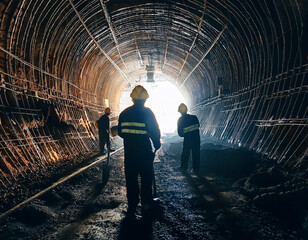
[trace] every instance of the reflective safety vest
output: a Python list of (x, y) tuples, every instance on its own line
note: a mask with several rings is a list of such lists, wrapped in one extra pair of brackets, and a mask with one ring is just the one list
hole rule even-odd
[(145, 123), (133, 122), (122, 122), (121, 125), (121, 133), (136, 134), (148, 134), (148, 132), (146, 130), (146, 125)]
[(178, 121), (178, 133), (180, 137), (184, 137), (186, 136), (188, 137), (199, 136), (199, 121), (196, 115), (185, 114), (181, 116)]
[(152, 151), (151, 139), (155, 148), (160, 148), (160, 131), (154, 114), (150, 109), (145, 107), (141, 104), (136, 104), (137, 103), (127, 108), (120, 113), (118, 123), (118, 133), (120, 137), (124, 139), (124, 147), (127, 148), (138, 150), (136, 149), (142, 149), (148, 151)]
[(190, 132), (197, 130), (199, 130), (199, 124), (195, 124), (191, 125), (187, 127), (183, 128), (183, 130), (184, 134)]

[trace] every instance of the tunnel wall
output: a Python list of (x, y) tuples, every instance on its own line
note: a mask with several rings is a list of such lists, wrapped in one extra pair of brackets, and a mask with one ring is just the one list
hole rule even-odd
[[(32, 172), (40, 174), (54, 166), (61, 161), (72, 162), (77, 159), (83, 159), (98, 150), (97, 130), (93, 124), (103, 112), (104, 104), (99, 104), (94, 93), (85, 90), (84, 86), (73, 80), (78, 73), (78, 68), (74, 70), (74, 60), (78, 59), (78, 49), (75, 49), (75, 56), (67, 57), (68, 53), (73, 51), (74, 46), (68, 42), (62, 42), (64, 34), (71, 34), (65, 31), (65, 12), (55, 11), (57, 2), (54, 2), (48, 12), (42, 1), (1, 1), (0, 6), (1, 25), (0, 58), (0, 74), (1, 78), (0, 95), (0, 185), (8, 187), (16, 180), (20, 178), (27, 178), (28, 174)], [(62, 22), (51, 22), (51, 14), (62, 16)], [(43, 25), (50, 27), (50, 33)], [(82, 39), (75, 39), (79, 45)], [(42, 13), (46, 13), (45, 19)], [(74, 38), (73, 33), (70, 39)]]
[[(213, 49), (210, 53), (212, 67), (217, 74), (217, 86), (215, 95), (195, 104), (192, 109), (200, 118), (203, 133), (211, 137), (225, 141), (236, 146), (248, 147), (277, 160), (277, 162), (291, 167), (295, 166), (307, 170), (308, 145), (307, 104), (308, 100), (307, 91), (308, 84), (307, 67), (307, 11), (303, 2), (295, 1), (256, 1), (251, 4), (233, 4), (229, 2), (228, 13), (220, 16), (227, 18), (224, 22), (228, 22), (228, 28), (219, 41), (225, 48), (228, 54), (221, 54), (219, 48)], [(244, 8), (239, 12), (239, 8)]]

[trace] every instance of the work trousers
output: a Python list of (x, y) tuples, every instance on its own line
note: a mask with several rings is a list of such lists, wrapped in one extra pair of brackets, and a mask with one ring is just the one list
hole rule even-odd
[[(124, 160), (125, 168), (126, 185), (127, 191), (128, 207), (134, 210), (140, 201), (139, 194), (141, 198), (141, 203), (143, 210), (147, 210), (152, 207), (153, 201), (152, 189), (153, 171), (153, 161), (154, 159), (152, 151), (140, 150), (125, 149), (125, 162)], [(141, 184), (141, 194), (139, 189), (138, 176), (140, 176)]]
[(200, 164), (200, 138), (198, 137), (193, 137), (185, 138), (184, 136), (183, 148), (181, 156), (181, 167), (183, 170), (187, 170), (188, 168), (188, 163), (190, 155), (191, 152), (192, 154), (192, 167), (194, 172), (197, 173), (199, 172)]
[(109, 134), (108, 132), (104, 133), (99, 134), (99, 142), (100, 152), (103, 153), (104, 153), (105, 144), (107, 146), (107, 150), (110, 149), (110, 145)]

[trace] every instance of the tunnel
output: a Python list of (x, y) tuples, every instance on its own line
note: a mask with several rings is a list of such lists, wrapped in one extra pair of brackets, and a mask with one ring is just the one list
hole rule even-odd
[(86, 159), (98, 152), (98, 132), (94, 124), (108, 106), (112, 109), (111, 125), (115, 127), (120, 112), (131, 103), (128, 95), (137, 84), (150, 88), (168, 83), (167, 91), (163, 93), (166, 103), (173, 98), (173, 91), (178, 91), (189, 108), (189, 112), (199, 117), (200, 131), (203, 136), (232, 146), (245, 148), (267, 157), (286, 169), (307, 173), (308, 139), (308, 73), (307, 1), (295, 0), (208, 0), (164, 0), (1, 0), (0, 5), (0, 101), (0, 155), (0, 187), (5, 190), (20, 179), (26, 179), (34, 173), (39, 173), (61, 162), (73, 164), (75, 159)]

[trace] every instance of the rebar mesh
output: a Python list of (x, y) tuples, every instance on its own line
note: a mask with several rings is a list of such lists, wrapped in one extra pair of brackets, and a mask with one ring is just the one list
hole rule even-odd
[(147, 0), (143, 1), (121, 0), (103, 1), (97, 0), (6, 0), (0, 3), (0, 95), (0, 184), (7, 187), (18, 176), (27, 177), (27, 173), (54, 164), (58, 161), (84, 155), (97, 150), (97, 131), (93, 124), (107, 105), (111, 107), (115, 116), (119, 113), (119, 97), (124, 86), (138, 83), (139, 76), (146, 73), (145, 69), (150, 55), (156, 70), (174, 80), (193, 105), (192, 111), (200, 118), (203, 134), (253, 149), (292, 167), (307, 167), (308, 142), (307, 135), (307, 65), (307, 5), (305, 1), (289, 0), (285, 1), (275, 0), (242, 1), (238, 0), (189, 0), (177, 1)]

